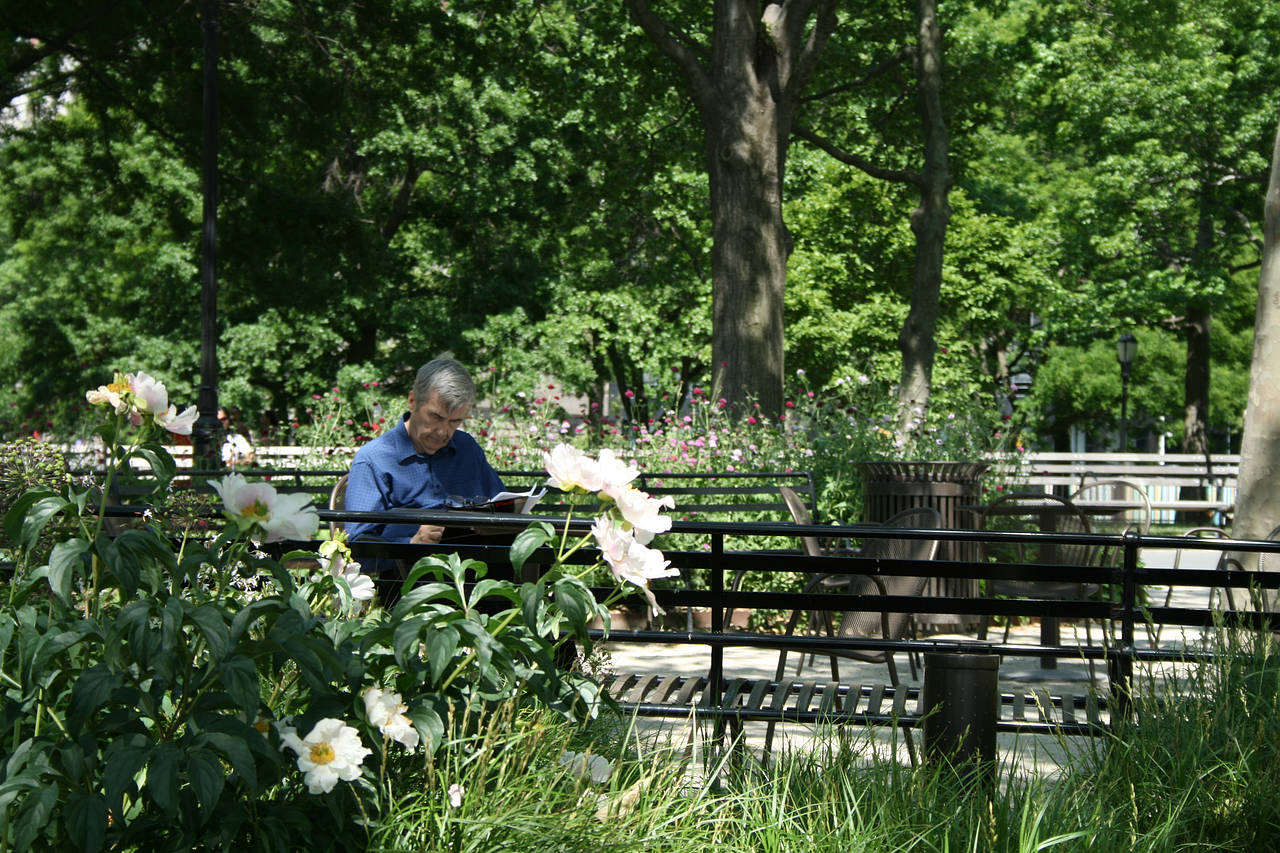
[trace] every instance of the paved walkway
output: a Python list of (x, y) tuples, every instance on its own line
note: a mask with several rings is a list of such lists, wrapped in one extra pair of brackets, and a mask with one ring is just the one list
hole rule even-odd
[[(612, 671), (620, 673), (661, 673), (695, 676), (706, 675), (710, 664), (710, 646), (686, 644), (613, 644), (607, 644)], [(1061, 659), (1056, 669), (1042, 669), (1034, 658), (1004, 658), (999, 675), (999, 691), (1025, 693), (1032, 688), (1047, 688), (1052, 695), (1086, 693), (1091, 679), (1086, 661)], [(1097, 746), (1090, 737), (1056, 737), (1001, 734), (997, 739), (1002, 761), (1026, 772), (1056, 773), (1071, 755)], [(725, 677), (774, 678), (778, 652), (753, 648), (729, 647), (724, 652)], [(885, 664), (840, 660), (841, 682), (848, 684), (888, 683)], [(814, 725), (784, 724), (775, 737), (775, 750), (780, 738), (784, 748), (805, 748), (816, 734)], [(1208, 589), (1176, 586), (1172, 592), (1172, 605), (1203, 608), (1208, 605)], [(688, 720), (642, 720), (644, 729), (666, 731), (683, 741), (689, 739)], [(1167, 626), (1160, 636), (1160, 646), (1199, 642), (1199, 632)], [(1216, 551), (1186, 552), (1181, 565), (1189, 568), (1214, 567), (1219, 556)], [(869, 746), (887, 754), (891, 744), (887, 727), (875, 726), (862, 733)], [(1038, 624), (1012, 627), (1010, 643), (1035, 644), (1040, 640)], [(1084, 624), (1065, 623), (1061, 627), (1062, 645), (1085, 642)], [(1172, 566), (1173, 551), (1150, 549), (1142, 554), (1147, 566)], [(748, 745), (762, 751), (767, 724), (748, 723), (745, 728)], [(923, 672), (911, 675), (905, 653), (896, 657), (899, 674), (907, 685), (921, 685)], [(806, 661), (805, 672), (817, 675), (828, 672), (826, 660), (820, 658), (812, 664)], [(1094, 683), (1099, 691), (1108, 689), (1105, 667), (1096, 667)], [(1138, 634), (1137, 645), (1150, 647), (1151, 641), (1144, 626)], [(973, 640), (973, 634), (938, 634), (934, 638)], [(797, 657), (793, 652), (788, 658), (788, 670), (794, 673)], [(899, 756), (904, 763), (909, 758), (898, 737)], [(1139, 679), (1153, 674), (1138, 673)]]

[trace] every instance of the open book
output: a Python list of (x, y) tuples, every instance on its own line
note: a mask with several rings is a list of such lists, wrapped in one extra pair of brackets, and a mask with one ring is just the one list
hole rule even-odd
[(523, 492), (502, 491), (487, 499), (461, 500), (451, 498), (447, 503), (448, 508), (470, 511), (509, 512), (524, 514), (530, 512), (547, 492), (546, 485), (536, 485)]

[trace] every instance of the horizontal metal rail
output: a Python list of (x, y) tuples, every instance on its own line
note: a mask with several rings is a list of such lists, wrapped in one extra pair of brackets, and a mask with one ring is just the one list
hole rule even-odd
[[(664, 550), (665, 557), (686, 576), (684, 585), (657, 583), (654, 592), (663, 608), (706, 607), (711, 611), (711, 630), (697, 631), (608, 631), (608, 641), (621, 643), (692, 643), (711, 647), (711, 664), (705, 679), (723, 695), (725, 680), (724, 647), (753, 647), (797, 652), (858, 651), (974, 653), (974, 651), (1027, 658), (1066, 657), (1107, 664), (1111, 688), (1105, 716), (1062, 717), (1045, 725), (1057, 725), (1061, 731), (1093, 732), (1128, 715), (1135, 662), (1211, 660), (1217, 653), (1210, 648), (1137, 648), (1134, 630), (1141, 624), (1211, 627), (1218, 624), (1238, 624), (1259, 629), (1280, 629), (1280, 613), (1249, 608), (1216, 611), (1145, 603), (1140, 596), (1142, 588), (1164, 584), (1269, 591), (1280, 589), (1280, 572), (1245, 571), (1244, 569), (1160, 569), (1141, 566), (1140, 555), (1145, 548), (1280, 554), (1280, 542), (1140, 535), (886, 528), (877, 525), (794, 525), (780, 522), (674, 521), (671, 534), (703, 538), (707, 547), (701, 550)], [(726, 632), (723, 616), (728, 608), (947, 613), (984, 617), (1037, 616), (1097, 620), (1113, 626), (1093, 645), (1013, 644), (932, 638), (891, 640)], [(804, 576), (839, 573), (894, 577), (928, 575), (970, 579), (1065, 580), (1107, 587), (1114, 595), (1101, 601), (734, 591), (729, 579), (740, 571), (790, 573)], [(725, 548), (726, 539), (757, 536), (788, 537), (798, 542), (807, 536), (868, 540), (875, 538), (944, 540), (974, 543), (1071, 544), (1118, 549), (1122, 559), (1115, 566), (862, 558), (855, 555), (809, 556), (797, 551), (733, 551)], [(510, 576), (509, 540), (531, 523), (567, 524), (564, 518), (424, 509), (410, 513), (319, 511), (321, 520), (439, 524), (450, 528), (480, 530), (478, 541), (451, 542), (435, 546), (366, 542), (351, 543), (357, 555), (413, 560), (430, 553), (455, 552), (488, 564), (493, 573)], [(798, 719), (830, 718), (823, 707), (738, 708), (700, 698), (699, 714), (785, 717), (786, 708), (792, 708)], [(630, 704), (635, 712), (675, 717), (688, 713), (691, 705), (645, 700)], [(567, 519), (570, 532), (586, 534), (593, 520), (587, 516)], [(550, 550), (534, 552), (529, 565), (545, 565), (555, 557)], [(900, 726), (916, 724), (911, 713), (892, 715)], [(574, 561), (594, 562), (595, 551), (578, 551)], [(111, 514), (139, 515), (140, 508), (111, 508)], [(1005, 719), (1000, 725), (1021, 726), (1026, 720)], [(282, 551), (303, 543), (281, 543)], [(1008, 699), (1010, 709), (1022, 700)]]

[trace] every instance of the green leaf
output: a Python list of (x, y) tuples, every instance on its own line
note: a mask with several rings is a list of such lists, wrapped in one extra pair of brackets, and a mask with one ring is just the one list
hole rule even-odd
[(59, 787), (56, 781), (48, 780), (45, 784), (35, 789), (33, 793), (23, 798), (15, 821), (16, 831), (14, 837), (14, 847), (18, 850), (29, 849), (37, 834), (45, 828), (49, 821), (59, 794)]
[(89, 542), (78, 538), (74, 538), (58, 542), (53, 548), (50, 555), (48, 583), (52, 592), (65, 603), (69, 603), (72, 586), (78, 570), (84, 570), (84, 557), (90, 550)]
[(227, 654), (230, 648), (229, 630), (224, 620), (222, 607), (211, 604), (205, 604), (196, 608), (189, 614), (189, 618), (198, 626), (207, 644), (210, 653), (215, 661), (220, 660)]
[(77, 677), (72, 690), (67, 721), (68, 727), (73, 735), (78, 734), (91, 714), (108, 701), (113, 690), (123, 685), (123, 676), (119, 673), (114, 672), (104, 663), (99, 663), (81, 672)]
[(458, 595), (455, 587), (444, 583), (432, 583), (413, 588), (402, 596), (393, 608), (392, 615), (393, 619), (402, 619), (426, 602), (438, 598), (442, 598), (461, 608), (462, 602)]
[(487, 578), (480, 581), (473, 586), (468, 599), (468, 606), (473, 609), (485, 596), (497, 595), (515, 602), (519, 602), (519, 596), (517, 592), (509, 581)]
[(39, 487), (28, 491), (18, 497), (6, 512), (4, 516), (5, 531), (9, 538), (14, 541), (18, 540), (27, 514), (31, 507), (38, 501), (53, 495), (49, 488)]
[[(445, 728), (441, 713), (430, 704), (423, 702), (412, 706), (407, 710), (407, 715), (422, 738), (424, 747), (428, 755), (433, 754), (443, 743)], [(430, 699), (438, 699), (433, 695)]]
[(545, 607), (545, 582), (542, 578), (535, 583), (526, 583), (521, 585), (520, 592), (523, 619), (526, 625), (536, 631), (540, 622), (541, 615)]
[(282, 611), (282, 604), (278, 598), (269, 598), (251, 602), (236, 613), (232, 620), (228, 637), (228, 641), (233, 644), (238, 644), (246, 631), (254, 621), (270, 613)]
[(459, 631), (447, 626), (441, 629), (429, 631), (424, 639), (427, 644), (428, 662), (430, 669), (433, 683), (440, 683), (452, 661), (457, 651), (459, 644)]
[(123, 814), (124, 795), (135, 785), (135, 779), (139, 772), (146, 764), (150, 754), (150, 742), (145, 736), (138, 734), (113, 741), (109, 748), (102, 780), (107, 804), (118, 814)]
[[(586, 624), (588, 609), (582, 598), (582, 592), (571, 578), (561, 577), (554, 585), (555, 601), (568, 620), (575, 634), (584, 633)], [(590, 595), (589, 590), (585, 594)]]
[(43, 529), (52, 518), (73, 505), (62, 497), (51, 495), (39, 498), (33, 503), (23, 519), (21, 524), (21, 528), (16, 538), (20, 547), (29, 548), (35, 545)]
[(554, 529), (548, 522), (536, 522), (518, 534), (510, 548), (510, 558), (514, 573), (518, 576), (520, 570), (533, 552), (547, 544), (555, 536)]
[(51, 660), (55, 657), (83, 640), (93, 627), (85, 623), (79, 623), (74, 630), (64, 631), (50, 637), (42, 637), (39, 643), (32, 666), (32, 672), (45, 672)]
[(224, 769), (216, 755), (208, 750), (198, 748), (187, 751), (187, 777), (202, 812), (206, 815), (211, 813), (221, 796), (226, 780)]
[(108, 822), (108, 810), (107, 799), (101, 794), (95, 792), (73, 791), (68, 796), (65, 808), (65, 821), (69, 837), (82, 853), (95, 853), (103, 848)]
[(251, 659), (242, 655), (235, 655), (218, 664), (218, 670), (222, 683), (237, 705), (248, 714), (255, 715), (258, 711), (260, 703), (260, 684), (256, 667)]
[(243, 738), (230, 734), (213, 731), (205, 731), (200, 736), (205, 739), (226, 758), (228, 762), (245, 781), (251, 790), (257, 790), (257, 778), (256, 769), (250, 749)]
[(164, 489), (176, 473), (176, 462), (170, 454), (161, 444), (150, 442), (138, 447), (135, 453), (148, 463), (152, 473), (158, 482), (158, 490)]
[(419, 635), (424, 626), (429, 624), (425, 616), (417, 616), (410, 619), (398, 622), (395, 626), (392, 638), (392, 645), (396, 661), (402, 667), (406, 667), (408, 661), (417, 657), (418, 651)]
[(152, 751), (145, 784), (145, 788), (153, 800), (165, 814), (171, 818), (177, 813), (178, 803), (178, 763), (183, 751), (176, 745), (168, 741), (157, 744)]

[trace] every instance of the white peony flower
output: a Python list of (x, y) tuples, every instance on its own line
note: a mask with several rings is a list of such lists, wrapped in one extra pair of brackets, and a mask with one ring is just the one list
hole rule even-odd
[(602, 756), (575, 752), (566, 750), (558, 759), (558, 763), (567, 767), (579, 777), (584, 778), (589, 777), (591, 781), (599, 784), (607, 781), (613, 770), (612, 764)]
[(419, 742), (419, 734), (408, 717), (404, 713), (407, 708), (398, 692), (387, 691), (371, 686), (363, 692), (366, 714), (371, 724), (375, 725), (384, 736), (396, 741), (410, 750), (415, 749)]
[(311, 498), (304, 494), (278, 494), (269, 483), (249, 483), (241, 474), (231, 474), (212, 484), (224, 502), (226, 516), (242, 530), (247, 530), (255, 526), (261, 530), (265, 543), (287, 539), (309, 539), (314, 535), (319, 525), (318, 513), (310, 504)]
[(86, 398), (89, 403), (95, 405), (108, 405), (118, 414), (125, 414), (130, 410), (130, 404), (124, 399), (124, 394), (130, 390), (130, 376), (117, 374), (115, 380), (111, 383), (86, 392)]
[(655, 535), (670, 530), (672, 523), (670, 517), (659, 514), (663, 508), (670, 509), (675, 505), (672, 496), (665, 496), (660, 499), (654, 498), (636, 489), (627, 486), (619, 489), (609, 489), (603, 492), (613, 499), (624, 520), (634, 531), (637, 541), (647, 545)]
[(550, 485), (566, 492), (577, 490), (588, 492), (598, 492), (604, 486), (601, 465), (581, 450), (571, 445), (561, 443), (549, 452), (543, 450), (542, 454)]
[(465, 793), (465, 787), (457, 783), (454, 783), (449, 786), (447, 793), (450, 807), (455, 809), (461, 807), (463, 797)]
[(310, 794), (329, 793), (339, 780), (352, 781), (360, 776), (360, 764), (371, 751), (362, 744), (357, 730), (338, 719), (325, 718), (318, 721), (306, 738), (299, 739), (294, 729), (287, 727), (281, 729), (281, 740), (298, 755), (297, 766), (302, 771)]
[(166, 411), (154, 416), (155, 423), (173, 434), (190, 435), (198, 415), (198, 409), (194, 406), (190, 406), (181, 413), (177, 413), (175, 405), (170, 404)]
[(334, 540), (327, 540), (320, 546), (318, 561), (322, 567), (335, 577), (342, 577), (347, 583), (353, 598), (357, 601), (367, 601), (372, 599), (377, 591), (372, 578), (362, 572), (360, 563), (349, 559), (350, 551), (344, 544)]
[(598, 471), (602, 490), (624, 488), (639, 475), (639, 470), (618, 457), (612, 450), (606, 448), (600, 451), (598, 459)]

